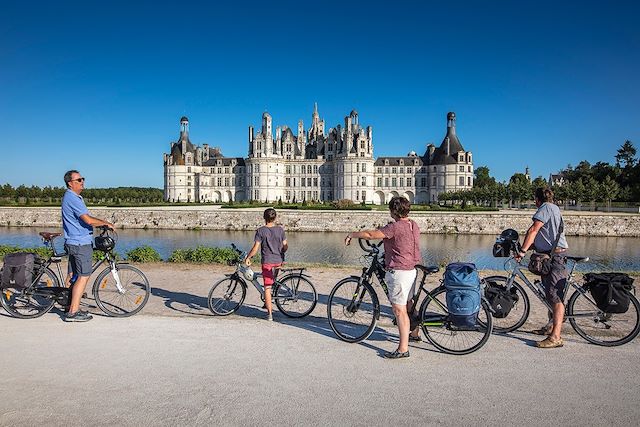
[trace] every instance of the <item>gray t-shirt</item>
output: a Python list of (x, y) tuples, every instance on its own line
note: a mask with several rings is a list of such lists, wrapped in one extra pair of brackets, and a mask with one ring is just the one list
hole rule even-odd
[[(534, 221), (539, 221), (544, 224), (537, 234), (534, 240), (534, 246), (537, 252), (549, 252), (552, 248), (558, 233), (561, 221), (561, 215), (559, 207), (553, 203), (545, 202), (538, 209), (533, 218)], [(569, 248), (563, 230), (557, 245), (558, 248)]]
[(260, 242), (261, 248), (262, 264), (278, 264), (284, 262), (284, 255), (282, 251), (283, 247), (283, 241), (286, 240), (284, 229), (280, 226), (275, 226), (271, 227), (261, 226), (256, 232), (254, 240), (256, 242)]

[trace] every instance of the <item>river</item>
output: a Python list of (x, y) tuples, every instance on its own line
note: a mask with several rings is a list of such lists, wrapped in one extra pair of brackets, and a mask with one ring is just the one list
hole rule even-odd
[[(233, 243), (248, 251), (253, 240), (254, 232), (229, 231), (153, 230), (127, 229), (118, 231), (118, 240), (116, 251), (122, 255), (132, 248), (144, 245), (148, 245), (156, 249), (163, 259), (167, 259), (175, 249), (202, 246), (226, 247)], [(496, 237), (484, 235), (422, 234), (421, 239), (421, 246), (424, 263), (429, 265), (444, 264), (454, 261), (463, 261), (474, 262), (480, 269), (504, 269), (505, 258), (493, 258), (491, 250)], [(589, 256), (592, 260), (587, 264), (580, 264), (579, 271), (602, 271), (606, 270), (627, 271), (640, 271), (640, 238), (618, 237), (583, 237), (569, 236), (570, 254), (578, 256)], [(343, 265), (359, 265), (362, 253), (355, 240), (349, 248), (343, 245), (344, 233), (326, 233), (299, 232), (287, 234), (290, 249), (287, 255), (287, 261), (294, 262), (319, 263)], [(42, 244), (38, 235), (38, 231), (59, 231), (59, 229), (48, 229), (21, 227), (0, 227), (0, 244), (28, 247), (36, 247)]]

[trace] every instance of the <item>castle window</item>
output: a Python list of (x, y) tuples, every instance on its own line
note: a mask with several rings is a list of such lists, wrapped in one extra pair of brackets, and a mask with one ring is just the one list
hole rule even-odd
[(358, 163), (356, 163), (356, 172), (360, 172), (360, 164)]
[(471, 181), (471, 177), (467, 177), (467, 184), (470, 188), (471, 184), (472, 186)]
[(392, 167), (392, 172), (390, 172), (394, 175), (398, 174), (397, 173), (397, 169), (396, 167)]
[(218, 167), (217, 169), (217, 173), (220, 174), (222, 173), (222, 168)]
[(412, 186), (412, 178), (407, 178), (407, 186), (410, 187)]
[(389, 178), (387, 177), (385, 177), (385, 187), (389, 187)]
[(362, 191), (361, 195), (362, 197), (361, 201), (362, 199), (362, 201), (366, 201), (366, 191)]
[(311, 165), (308, 165), (307, 168), (307, 173), (310, 174), (312, 173), (312, 169)]
[(219, 177), (217, 179), (217, 186), (220, 187), (222, 186), (222, 179), (223, 178)]
[(377, 187), (382, 187), (382, 179), (383, 178), (379, 177), (377, 179)]
[(406, 172), (410, 174), (411, 172), (412, 174), (412, 169), (411, 167), (407, 167), (407, 168)]
[(362, 166), (362, 172), (366, 172), (366, 163), (363, 163)]
[(464, 172), (464, 166), (462, 165), (459, 166), (459, 171), (462, 172)]
[(211, 168), (210, 169), (210, 173), (213, 174), (215, 169), (213, 167)]
[(311, 178), (307, 178), (307, 186), (310, 187), (311, 187)]
[(399, 178), (400, 182), (400, 187), (404, 187), (404, 178), (402, 177)]
[(393, 188), (397, 187), (397, 179), (398, 178), (394, 177), (392, 179), (392, 187), (395, 187)]
[(290, 185), (290, 178), (286, 177), (288, 178), (285, 178), (285, 184), (288, 188)]
[(313, 172), (317, 174), (318, 172), (318, 165), (314, 165), (313, 168)]
[(225, 177), (225, 186), (229, 187), (227, 186), (229, 186), (229, 178), (227, 177)]
[(421, 187), (426, 187), (427, 185), (426, 178), (422, 177), (421, 180)]
[(235, 177), (232, 177), (231, 180), (231, 186), (235, 186)]
[(468, 166), (468, 172), (472, 172), (472, 167), (470, 166)]
[(229, 168), (227, 167), (224, 168), (224, 173), (227, 174), (229, 173)]
[(402, 167), (399, 168), (399, 173), (402, 174), (404, 174), (404, 168)]
[(191, 167), (188, 167), (187, 170), (188, 173), (191, 173)]
[(382, 168), (380, 167), (377, 168), (377, 173), (381, 174), (382, 172)]
[[(385, 167), (385, 171), (384, 172), (388, 174), (389, 172), (389, 168), (387, 167)], [(384, 162), (387, 163), (387, 161)]]
[(318, 186), (318, 178), (316, 177), (314, 178), (313, 179), (313, 186), (316, 187)]
[(359, 199), (359, 191), (356, 191), (356, 200)]
[(362, 179), (362, 186), (366, 186), (366, 177), (363, 176)]
[(459, 184), (460, 186), (464, 186), (464, 177), (459, 177)]

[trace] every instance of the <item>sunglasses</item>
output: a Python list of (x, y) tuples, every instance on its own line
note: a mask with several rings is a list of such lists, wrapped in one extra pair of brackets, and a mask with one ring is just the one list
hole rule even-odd
[(74, 181), (79, 182), (84, 182), (85, 180), (85, 178), (83, 177), (81, 178), (69, 180), (72, 182)]

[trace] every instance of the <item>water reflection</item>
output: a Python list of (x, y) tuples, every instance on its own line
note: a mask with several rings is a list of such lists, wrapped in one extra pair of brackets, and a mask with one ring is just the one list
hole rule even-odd
[[(224, 247), (234, 243), (247, 250), (253, 242), (254, 232), (204, 230), (200, 231), (178, 230), (118, 230), (119, 239), (117, 249), (119, 253), (124, 254), (130, 249), (143, 245), (153, 246), (165, 260), (176, 249), (201, 245)], [(444, 264), (454, 261), (468, 261), (475, 262), (479, 268), (502, 269), (505, 259), (493, 258), (491, 250), (495, 237), (488, 235), (421, 235), (421, 246), (424, 263), (429, 265)], [(637, 256), (640, 250), (640, 238), (604, 237), (569, 237), (570, 255), (590, 256), (592, 263), (579, 265), (581, 271), (594, 270), (640, 270), (640, 261)], [(324, 233), (298, 232), (288, 234), (290, 249), (287, 260), (292, 261), (350, 265), (358, 265), (362, 252), (356, 242), (349, 247), (345, 247), (343, 243), (344, 233)], [(41, 245), (38, 231), (59, 231), (59, 229), (44, 229), (8, 227), (0, 227), (0, 244), (7, 244), (33, 247)]]

